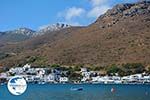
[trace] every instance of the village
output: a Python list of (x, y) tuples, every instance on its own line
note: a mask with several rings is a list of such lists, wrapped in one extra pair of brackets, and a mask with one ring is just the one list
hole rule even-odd
[(6, 84), (8, 80), (14, 76), (20, 76), (24, 77), (28, 84), (29, 83), (39, 84), (54, 83), (55, 84), (60, 83), (64, 83), (62, 84), (69, 83), (79, 84), (83, 83), (100, 84), (150, 84), (150, 75), (146, 73), (142, 73), (126, 76), (122, 76), (122, 77), (117, 74), (119, 73), (115, 73), (115, 75), (108, 76), (108, 75), (103, 76), (98, 73), (97, 71), (91, 71), (86, 69), (88, 68), (81, 68), (80, 71), (76, 72), (79, 74), (73, 75), (70, 77), (67, 75), (71, 74), (67, 71), (64, 71), (58, 68), (32, 68), (31, 65), (27, 64), (22, 67), (19, 67), (11, 68), (6, 72), (4, 72), (0, 73), (0, 83), (2, 84)]

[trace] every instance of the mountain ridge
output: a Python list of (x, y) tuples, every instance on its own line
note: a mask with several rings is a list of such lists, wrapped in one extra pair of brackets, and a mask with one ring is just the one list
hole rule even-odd
[(10, 30), (2, 32), (0, 32), (0, 33), (1, 38), (0, 36), (0, 42), (19, 42), (27, 40), (33, 37), (35, 37), (39, 35), (42, 35), (48, 32), (50, 32), (57, 31), (62, 29), (71, 27), (71, 25), (59, 23), (55, 23), (57, 24), (48, 25), (48, 26), (41, 28), (43, 29), (37, 30), (36, 31), (25, 27), (17, 28), (19, 29)]
[(140, 63), (148, 65), (150, 64), (150, 34), (150, 12), (149, 7), (150, 9), (150, 3), (145, 1), (136, 3), (128, 4), (122, 4), (116, 6), (110, 10), (108, 10), (105, 14), (100, 16), (95, 22), (88, 26), (84, 27), (71, 27), (60, 30), (53, 32), (48, 32), (41, 36), (34, 37), (31, 39), (16, 44), (10, 45), (5, 46), (0, 48), (1, 51), (14, 52), (18, 55), (16, 56), (8, 57), (0, 61), (1, 64), (12, 66), (16, 64), (28, 63), (32, 57), (38, 58), (31, 64), (40, 65), (56, 64), (71, 65), (76, 65), (80, 64), (89, 65), (94, 65), (105, 66), (113, 64), (136, 63)]

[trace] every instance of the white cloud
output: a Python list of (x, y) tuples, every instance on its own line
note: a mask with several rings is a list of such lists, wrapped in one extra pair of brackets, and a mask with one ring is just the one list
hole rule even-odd
[(105, 12), (111, 7), (107, 6), (103, 5), (105, 6), (97, 6), (93, 8), (88, 12), (87, 16), (90, 17), (95, 17), (93, 18), (97, 17), (96, 18), (105, 13)]
[(87, 16), (88, 17), (96, 18), (103, 14), (110, 8), (109, 3), (111, 1), (105, 0), (90, 0), (90, 2), (92, 6), (92, 8), (88, 11)]
[(98, 6), (104, 4), (108, 2), (108, 0), (90, 0), (93, 6)]
[[(86, 20), (90, 19), (88, 20), (94, 19), (105, 13), (110, 7), (109, 5), (111, 0), (110, 1), (108, 0), (89, 0), (87, 1), (91, 3), (90, 4), (91, 8), (87, 10), (86, 8), (78, 7), (74, 6), (67, 9), (59, 13), (58, 12), (58, 16), (61, 20), (62, 18), (62, 21), (68, 23), (68, 24), (77, 26), (77, 25), (81, 26), (81, 22), (83, 24), (82, 22), (86, 22), (85, 21), (81, 21), (82, 19), (84, 20), (88, 19)], [(80, 24), (79, 22), (80, 20)]]
[(58, 13), (58, 17), (61, 18), (65, 19), (64, 20), (64, 23), (66, 23), (73, 26), (80, 26), (82, 25), (78, 22), (79, 20), (78, 21), (79, 16), (81, 19), (84, 15), (85, 17), (86, 12), (83, 8), (75, 7), (71, 7), (68, 9)]
[(84, 12), (85, 14), (85, 10), (82, 8), (72, 7), (68, 9), (65, 13), (65, 19), (67, 20), (71, 20), (72, 18), (81, 16)]

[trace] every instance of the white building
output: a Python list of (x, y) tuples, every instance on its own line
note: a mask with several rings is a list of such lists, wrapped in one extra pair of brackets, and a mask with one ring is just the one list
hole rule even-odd
[(37, 71), (37, 75), (41, 77), (43, 77), (45, 74), (45, 70), (43, 69), (41, 69)]
[(60, 77), (59, 80), (60, 83), (66, 83), (70, 80), (66, 77)]
[(17, 67), (15, 68), (11, 68), (9, 71), (10, 73), (18, 75), (23, 73), (24, 71), (25, 70), (21, 67)]
[(55, 75), (53, 74), (49, 74), (46, 79), (46, 81), (51, 83), (55, 82)]
[(22, 67), (24, 68), (22, 69), (27, 70), (31, 68), (31, 65), (27, 64)]
[(7, 76), (7, 73), (0, 73), (0, 78), (7, 78), (8, 74)]
[(81, 74), (83, 72), (87, 72), (87, 68), (81, 68)]
[(35, 68), (31, 68), (27, 70), (26, 73), (31, 74), (37, 74), (37, 70), (36, 72)]

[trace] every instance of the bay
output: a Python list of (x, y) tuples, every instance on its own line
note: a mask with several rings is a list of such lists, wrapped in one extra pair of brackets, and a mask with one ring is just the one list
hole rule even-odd
[[(1, 85), (0, 88), (0, 100), (150, 100), (150, 85), (118, 85), (112, 84), (114, 85), (94, 84), (46, 84), (42, 85), (36, 84), (28, 84), (28, 85), (27, 89), (25, 93), (19, 96), (15, 96), (10, 93), (7, 88), (7, 85)], [(79, 88), (77, 87), (81, 87), (84, 89), (81, 91), (72, 91), (71, 89), (72, 87)], [(112, 87), (114, 90), (114, 92), (111, 91)]]

